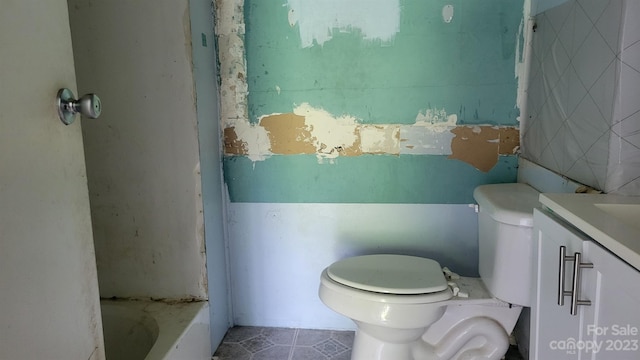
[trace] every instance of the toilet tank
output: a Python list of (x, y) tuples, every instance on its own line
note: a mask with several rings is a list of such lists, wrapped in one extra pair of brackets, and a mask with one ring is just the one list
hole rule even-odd
[(479, 274), (487, 288), (494, 297), (510, 303), (528, 307), (531, 303), (532, 274), (533, 264), (533, 242), (532, 237), (533, 209), (539, 205), (539, 192), (527, 184), (519, 183), (483, 185), (474, 189), (474, 197), (479, 206), (478, 220), (479, 228)]

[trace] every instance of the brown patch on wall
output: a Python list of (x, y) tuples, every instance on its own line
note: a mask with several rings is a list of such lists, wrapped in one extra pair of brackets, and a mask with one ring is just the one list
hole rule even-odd
[(267, 132), (270, 142), (270, 151), (275, 154), (282, 154), (286, 155), (297, 154), (314, 154), (318, 151), (312, 142), (312, 135), (308, 127), (305, 123), (305, 117), (290, 112), (285, 114), (280, 114), (267, 116), (261, 119), (260, 124)]
[(228, 155), (248, 155), (247, 145), (245, 142), (239, 139), (235, 131), (235, 127), (228, 127), (223, 130), (224, 142), (224, 153)]
[(451, 146), (452, 153), (449, 158), (463, 161), (468, 163), (483, 172), (487, 172), (493, 168), (498, 162), (499, 155), (511, 155), (519, 144), (519, 131), (515, 128), (499, 128), (488, 126), (459, 126), (450, 131), (456, 136), (452, 139)]
[(500, 128), (500, 142), (499, 151), (500, 155), (512, 155), (516, 153), (520, 146), (520, 133), (518, 128), (509, 128)]

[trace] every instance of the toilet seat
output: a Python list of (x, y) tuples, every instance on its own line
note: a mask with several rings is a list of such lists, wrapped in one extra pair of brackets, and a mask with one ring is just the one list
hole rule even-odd
[(447, 289), (448, 285), (438, 261), (426, 258), (402, 255), (381, 254), (379, 255), (367, 255), (348, 258), (337, 262), (327, 268), (328, 277), (339, 283), (356, 289), (379, 293), (405, 295), (429, 294), (443, 291)]

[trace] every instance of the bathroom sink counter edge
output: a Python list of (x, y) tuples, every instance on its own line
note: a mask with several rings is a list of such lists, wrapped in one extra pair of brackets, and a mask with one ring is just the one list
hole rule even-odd
[[(540, 202), (553, 212), (592, 238), (620, 258), (640, 271), (640, 197), (636, 197), (605, 194), (566, 194), (542, 193), (539, 198)], [(636, 219), (637, 223), (632, 221)]]

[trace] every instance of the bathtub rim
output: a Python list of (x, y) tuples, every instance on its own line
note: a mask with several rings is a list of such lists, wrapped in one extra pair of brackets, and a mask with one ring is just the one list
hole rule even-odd
[(207, 325), (198, 327), (198, 331), (207, 332), (200, 335), (201, 341), (208, 340), (208, 343), (202, 345), (203, 349), (208, 347), (210, 353), (209, 318), (209, 306), (208, 301), (177, 302), (168, 302), (144, 300), (114, 299), (101, 299), (101, 304), (121, 306), (131, 309), (141, 311), (155, 319), (159, 328), (158, 336), (155, 342), (145, 357), (145, 360), (156, 360), (171, 359), (173, 353), (177, 350), (180, 343), (184, 339), (186, 334), (197, 325)]

